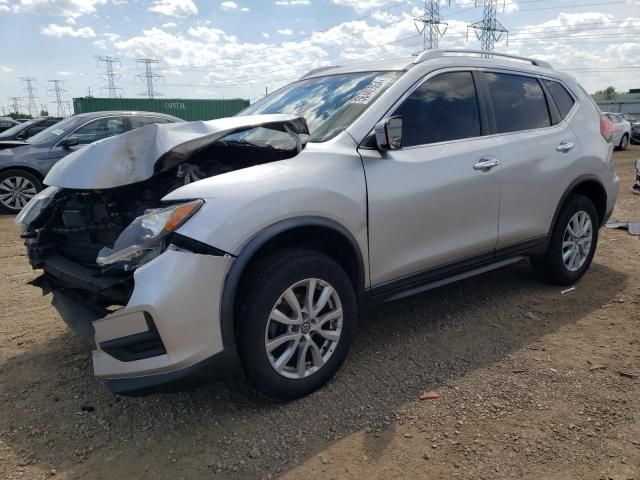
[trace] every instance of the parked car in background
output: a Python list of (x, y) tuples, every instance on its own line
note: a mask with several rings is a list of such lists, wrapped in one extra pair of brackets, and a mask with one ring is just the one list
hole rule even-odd
[(631, 123), (631, 136), (630, 140), (632, 144), (640, 144), (640, 118), (630, 114), (625, 113), (621, 115), (624, 119)]
[(620, 184), (612, 163), (612, 125), (576, 80), (541, 61), (495, 53), (429, 50), (416, 57), (316, 69), (258, 101), (234, 117), (175, 125), (160, 125), (97, 142), (55, 164), (44, 181), (51, 186), (34, 198), (17, 218), (32, 266), (45, 272), (40, 281), (64, 320), (93, 345), (94, 372), (116, 393), (141, 393), (187, 378), (195, 379), (226, 371), (237, 354), (250, 383), (269, 398), (290, 399), (309, 394), (333, 377), (349, 351), (359, 310), (527, 259), (543, 280), (562, 285), (574, 284), (589, 270), (601, 228), (613, 210)]
[(14, 144), (9, 143), (1, 143), (14, 140), (19, 141), (24, 141), (51, 126), (62, 120), (62, 117), (41, 117), (21, 123), (19, 123), (8, 129), (0, 133), (0, 144), (0, 148), (8, 148)]
[(17, 122), (9, 117), (0, 117), (0, 132), (3, 132), (19, 124), (19, 122)]
[(624, 118), (621, 114), (610, 112), (603, 112), (613, 124), (615, 129), (612, 142), (617, 149), (622, 150), (626, 150), (630, 141), (632, 130), (631, 123)]
[(40, 132), (26, 141), (18, 141), (4, 142), (10, 147), (2, 149), (3, 142), (0, 142), (0, 209), (12, 213), (18, 213), (36, 193), (42, 190), (42, 181), (53, 165), (68, 154), (96, 141), (151, 124), (183, 122), (179, 118), (164, 114), (148, 112), (135, 112), (112, 111), (108, 112), (95, 112), (71, 116)]

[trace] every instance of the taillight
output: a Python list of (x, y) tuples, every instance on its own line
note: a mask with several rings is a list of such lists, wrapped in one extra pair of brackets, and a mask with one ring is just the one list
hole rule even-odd
[(607, 141), (611, 141), (613, 134), (615, 130), (615, 126), (607, 116), (601, 113), (600, 118), (600, 130), (601, 134)]

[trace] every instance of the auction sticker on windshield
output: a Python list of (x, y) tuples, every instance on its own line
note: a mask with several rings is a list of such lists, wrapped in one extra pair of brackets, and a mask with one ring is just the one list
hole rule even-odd
[(377, 77), (372, 80), (370, 84), (366, 86), (363, 90), (351, 99), (350, 103), (367, 104), (389, 83), (390, 79), (383, 77)]
[(58, 136), (64, 133), (64, 130), (58, 129), (54, 129), (53, 131), (52, 129), (52, 133), (56, 135), (57, 136)]

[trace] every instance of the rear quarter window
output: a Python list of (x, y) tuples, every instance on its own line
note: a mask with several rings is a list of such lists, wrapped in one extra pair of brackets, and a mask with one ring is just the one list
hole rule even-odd
[(544, 80), (545, 84), (551, 95), (563, 119), (565, 118), (573, 107), (575, 102), (572, 96), (568, 92), (563, 85), (557, 82), (549, 80)]

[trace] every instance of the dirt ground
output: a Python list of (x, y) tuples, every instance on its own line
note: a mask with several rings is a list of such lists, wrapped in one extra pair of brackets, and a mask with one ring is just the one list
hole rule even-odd
[[(538, 283), (524, 263), (387, 305), (361, 317), (356, 342), (347, 362), (329, 385), (307, 398), (287, 404), (272, 404), (251, 396), (241, 379), (215, 384), (190, 392), (134, 398), (115, 397), (92, 374), (90, 348), (69, 332), (50, 305), (50, 299), (25, 283), (38, 276), (29, 266), (11, 216), (0, 215), (0, 478), (175, 479), (225, 478), (420, 479), (640, 479), (640, 237), (603, 228), (594, 265), (572, 292), (562, 295), (559, 288)], [(640, 197), (630, 195), (634, 160), (640, 156), (640, 147), (614, 155), (623, 188), (613, 218), (640, 221)], [(423, 390), (439, 391), (441, 398), (419, 401)]]

